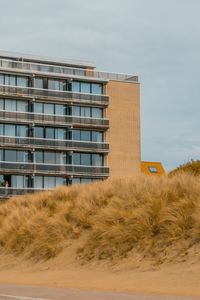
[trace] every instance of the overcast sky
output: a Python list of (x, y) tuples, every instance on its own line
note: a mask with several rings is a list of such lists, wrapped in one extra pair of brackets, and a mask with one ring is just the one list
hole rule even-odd
[(33, 0), (0, 0), (0, 49), (3, 50), (93, 61), (98, 69), (126, 73), (135, 73), (139, 75), (141, 84), (141, 118), (142, 140), (142, 159), (149, 161), (162, 161), (167, 170), (191, 159), (200, 159), (200, 33), (200, 0)]

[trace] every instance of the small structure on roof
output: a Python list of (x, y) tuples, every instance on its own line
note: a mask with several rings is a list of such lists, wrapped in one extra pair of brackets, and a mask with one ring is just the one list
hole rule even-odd
[(142, 161), (141, 164), (141, 172), (145, 174), (150, 175), (158, 176), (165, 175), (166, 173), (163, 166), (161, 162), (148, 162)]

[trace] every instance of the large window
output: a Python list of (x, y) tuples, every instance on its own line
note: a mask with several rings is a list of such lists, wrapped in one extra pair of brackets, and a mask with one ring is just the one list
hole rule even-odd
[(76, 165), (94, 166), (103, 166), (104, 164), (103, 157), (104, 156), (100, 154), (86, 153), (74, 153), (73, 156), (73, 164)]
[(66, 152), (62, 152), (46, 151), (35, 151), (35, 163), (42, 164), (54, 164), (61, 165), (70, 164), (70, 160), (68, 156), (69, 156)]
[(3, 124), (0, 124), (0, 134), (1, 136), (5, 136), (16, 137), (14, 136), (21, 137), (27, 137), (28, 135), (28, 126), (22, 125)]
[(29, 78), (24, 76), (15, 75), (1, 74), (0, 75), (0, 84), (3, 85), (17, 86), (22, 87), (28, 87), (29, 83)]
[(66, 178), (61, 177), (47, 176), (35, 176), (34, 179), (34, 188), (37, 189), (41, 189), (45, 188), (46, 189), (52, 189), (58, 186), (65, 185), (66, 185)]
[(67, 130), (64, 128), (45, 127), (40, 127), (36, 126), (35, 129), (35, 136), (36, 138), (40, 138), (53, 139), (66, 140), (67, 136)]
[(75, 116), (85, 117), (94, 118), (103, 118), (103, 109), (101, 108), (90, 107), (78, 106), (73, 106), (72, 109), (72, 115)]
[(103, 92), (103, 85), (100, 83), (81, 82), (77, 81), (73, 81), (72, 86), (72, 91), (75, 92), (91, 94), (102, 94)]
[(28, 151), (24, 151), (16, 150), (5, 149), (4, 151), (3, 149), (3, 161), (12, 162), (18, 162), (27, 163), (28, 161)]
[(103, 140), (103, 133), (98, 131), (82, 130), (74, 129), (73, 132), (73, 140), (89, 141), (96, 142), (102, 142)]
[(65, 81), (57, 80), (48, 80), (48, 89), (55, 90), (62, 90), (60, 91), (66, 90), (66, 83)]
[(12, 111), (27, 112), (28, 110), (28, 101), (21, 100), (9, 99), (2, 99), (1, 97), (0, 102), (0, 110)]
[(56, 104), (46, 103), (36, 102), (34, 105), (34, 111), (35, 113), (39, 113), (49, 115), (55, 114), (56, 115), (65, 115), (66, 106), (61, 104)]

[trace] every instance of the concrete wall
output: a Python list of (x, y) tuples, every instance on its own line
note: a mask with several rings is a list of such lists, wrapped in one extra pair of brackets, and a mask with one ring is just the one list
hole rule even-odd
[(141, 150), (140, 143), (140, 86), (138, 83), (134, 83), (115, 81), (109, 81), (107, 88), (107, 93), (109, 96), (109, 106), (107, 110), (107, 117), (110, 123), (110, 127), (106, 135), (106, 139), (110, 145), (110, 151), (108, 155), (107, 162), (110, 169), (110, 177), (122, 176), (126, 176), (140, 173)]

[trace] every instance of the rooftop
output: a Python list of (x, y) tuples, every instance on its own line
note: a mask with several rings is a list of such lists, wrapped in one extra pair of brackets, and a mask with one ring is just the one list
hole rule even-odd
[(90, 79), (100, 81), (107, 81), (112, 80), (132, 82), (138, 82), (138, 76), (136, 75), (130, 74), (114, 73), (96, 70), (94, 64), (91, 62), (87, 62), (71, 60), (54, 58), (44, 57), (33, 55), (28, 55), (20, 53), (8, 52), (0, 50), (0, 70), (20, 72), (35, 74), (41, 74), (53, 76), (58, 77), (60, 76), (65, 77), (78, 78)]

